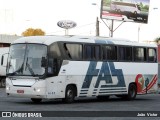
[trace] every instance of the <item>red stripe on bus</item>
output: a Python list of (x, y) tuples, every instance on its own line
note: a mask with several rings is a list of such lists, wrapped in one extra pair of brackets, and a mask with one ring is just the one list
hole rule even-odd
[[(147, 87), (147, 91), (151, 88), (152, 88), (154, 84), (155, 84), (158, 79), (157, 75), (154, 76), (154, 77)], [(144, 88), (141, 93), (146, 93), (146, 88)]]

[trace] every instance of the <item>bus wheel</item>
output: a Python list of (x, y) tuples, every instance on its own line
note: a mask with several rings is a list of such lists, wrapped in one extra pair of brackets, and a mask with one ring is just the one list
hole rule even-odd
[(1, 86), (4, 87), (6, 86), (5, 78), (1, 79)]
[(129, 100), (134, 100), (136, 98), (137, 92), (137, 88), (135, 84), (130, 84), (128, 89), (128, 93), (127, 98)]
[(63, 100), (64, 102), (69, 103), (73, 103), (74, 102), (75, 94), (75, 88), (72, 86), (67, 86), (65, 94), (65, 98)]
[(40, 103), (42, 100), (43, 99), (37, 98), (31, 98), (32, 102), (36, 103)]
[(138, 12), (134, 11), (134, 15), (137, 15), (137, 13)]

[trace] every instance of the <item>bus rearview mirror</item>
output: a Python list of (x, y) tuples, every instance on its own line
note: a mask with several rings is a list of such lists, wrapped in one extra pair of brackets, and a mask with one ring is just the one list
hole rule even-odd
[(41, 67), (46, 67), (46, 62), (47, 64), (46, 60), (45, 56), (44, 58), (43, 56), (41, 62)]

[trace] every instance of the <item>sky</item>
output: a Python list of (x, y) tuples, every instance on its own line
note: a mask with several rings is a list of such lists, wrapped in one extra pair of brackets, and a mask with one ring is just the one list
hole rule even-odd
[[(69, 35), (84, 35), (95, 36), (95, 29), (96, 17), (100, 17), (100, 6), (101, 0), (0, 0), (0, 34), (4, 34), (19, 35), (28, 28), (32, 27), (33, 28), (39, 28), (46, 32), (47, 35), (65, 35), (65, 30), (57, 26), (57, 22), (61, 20), (71, 20), (77, 23), (77, 26), (74, 28), (69, 30)], [(140, 41), (151, 41), (160, 36), (159, 27), (160, 29), (160, 0), (150, 0), (149, 20), (147, 24), (136, 23), (126, 22), (121, 25), (114, 33), (113, 36), (117, 38), (122, 38), (129, 39), (136, 42), (139, 38)], [(100, 35), (108, 37), (109, 35), (109, 31), (105, 24), (100, 19)], [(122, 22), (116, 21), (114, 23), (114, 29)], [(103, 20), (109, 25), (110, 25), (110, 20)], [(91, 4), (96, 2), (96, 5)], [(137, 36), (139, 32), (139, 37)]]

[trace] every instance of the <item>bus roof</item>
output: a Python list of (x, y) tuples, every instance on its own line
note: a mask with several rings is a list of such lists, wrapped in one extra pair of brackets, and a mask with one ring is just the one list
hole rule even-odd
[(27, 37), (23, 37), (16, 40), (11, 44), (22, 43), (31, 43), (40, 44), (49, 45), (55, 42), (62, 41), (74, 42), (85, 43), (90, 43), (107, 44), (112, 44), (123, 45), (138, 46), (155, 47), (158, 45), (154, 44), (138, 43), (139, 42), (132, 41), (125, 39), (113, 38), (105, 37), (89, 36), (31, 36)]

